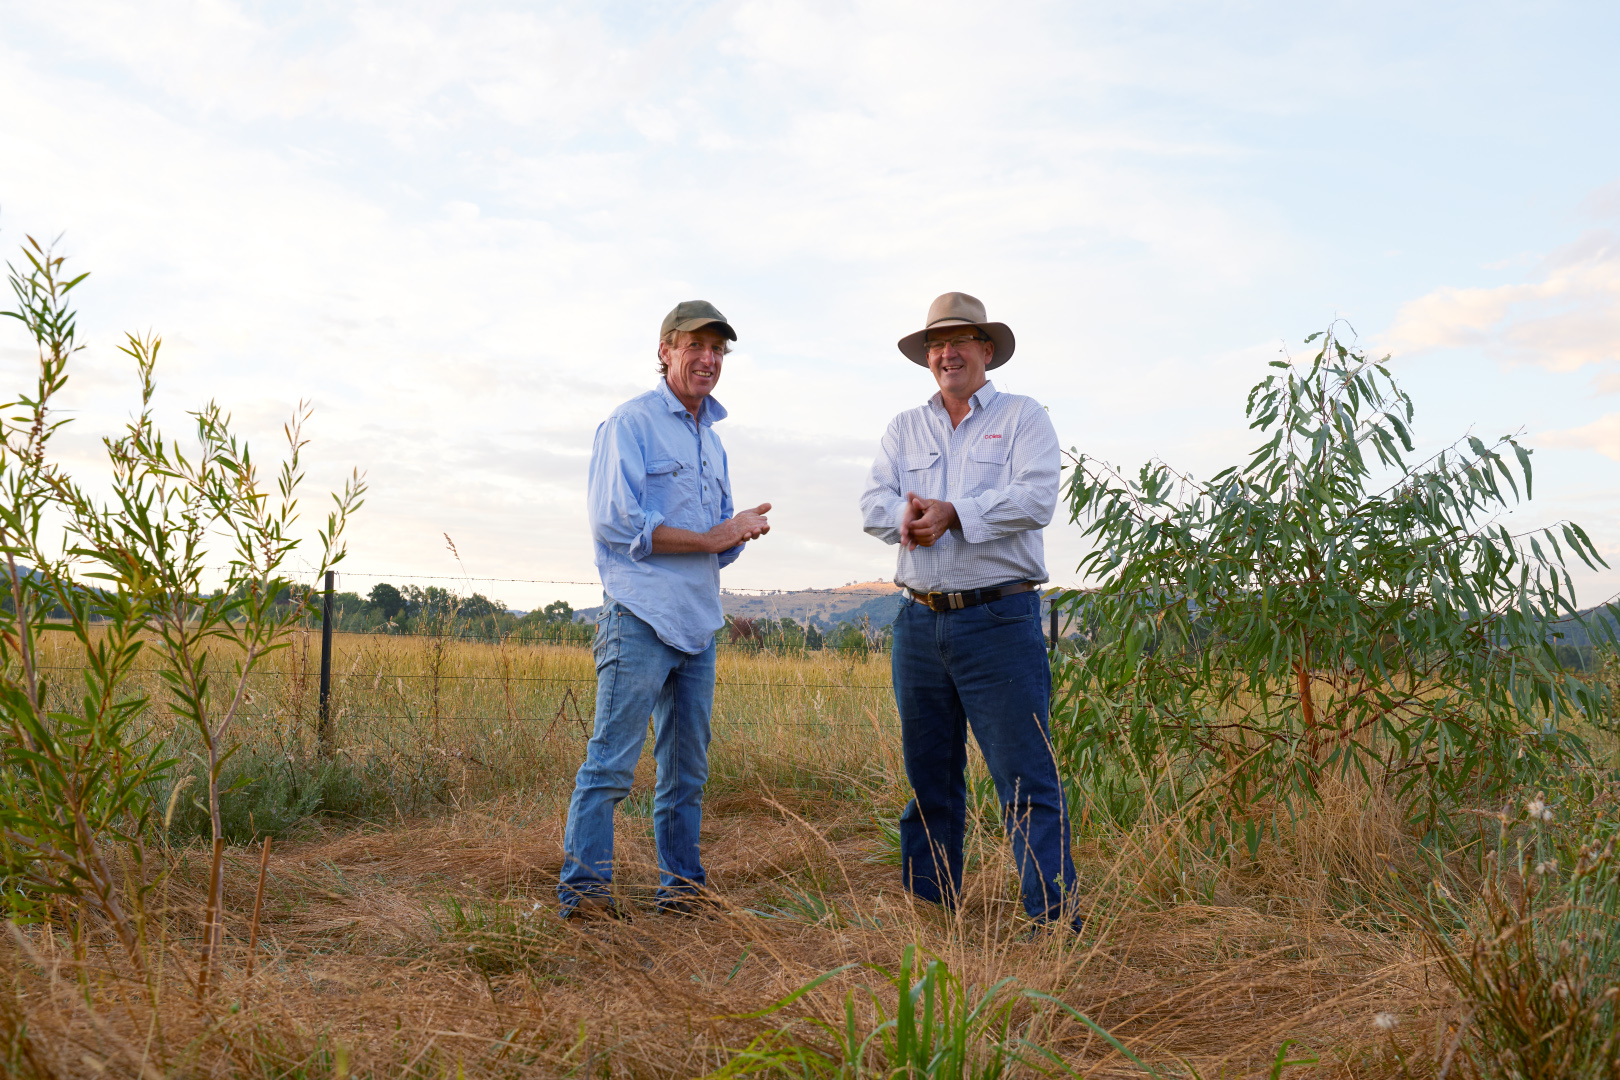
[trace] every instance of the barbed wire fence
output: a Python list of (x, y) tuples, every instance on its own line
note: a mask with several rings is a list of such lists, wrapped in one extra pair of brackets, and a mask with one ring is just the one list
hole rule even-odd
[[(471, 683), (486, 687), (499, 683), (505, 701), (504, 718), (516, 721), (513, 687), (561, 688), (548, 732), (569, 719), (588, 734), (587, 713), (594, 711), (595, 673), (572, 676), (513, 675), (509, 666), (500, 674), (460, 674), (437, 669), (447, 641), (481, 642), (498, 646), (540, 644), (588, 647), (595, 628), (588, 623), (570, 623), (566, 637), (549, 642), (543, 632), (532, 635), (505, 633), (471, 635), (455, 625), (453, 614), (420, 632), (370, 629), (371, 634), (419, 639), (427, 650), (437, 652), (432, 672), (369, 673), (375, 691), (385, 677), (394, 681), (401, 702), (405, 701), (404, 682), (429, 683), (433, 726), (452, 721), (501, 721), (501, 716), (441, 712), (441, 686)], [(328, 571), (323, 582), (318, 628), (321, 634), (317, 732), (323, 754), (336, 748), (338, 716), (333, 707), (333, 642), (340, 620), (333, 604), (344, 578), (386, 583), (451, 582), (470, 588), (476, 584), (511, 584), (600, 587), (596, 580), (493, 577), (464, 574), (417, 574), (349, 569)], [(779, 613), (768, 620), (773, 628), (761, 634), (748, 620), (730, 624), (720, 647), (753, 653), (821, 654), (864, 657), (887, 650), (886, 624), (873, 628), (869, 614), (857, 641), (829, 642), (812, 629), (812, 621), (803, 619), (804, 635), (786, 636)], [(734, 688), (768, 696), (774, 693), (834, 692), (888, 695), (892, 688), (890, 682), (811, 681), (729, 680), (717, 673), (717, 695)], [(798, 608), (793, 597), (833, 597), (843, 590), (726, 587), (723, 594), (782, 597), (790, 611)], [(367, 710), (368, 720), (421, 722), (421, 709), (408, 709), (397, 714)], [(306, 680), (310, 664), (289, 670), (266, 669), (262, 675)], [(871, 599), (898, 595), (878, 589), (844, 612), (850, 615)], [(1058, 632), (1056, 611), (1051, 611), (1049, 641), (1055, 648)], [(828, 717), (795, 722), (806, 727), (829, 727)], [(732, 726), (748, 726), (748, 719), (727, 717)], [(730, 636), (739, 624), (745, 629), (741, 640)], [(770, 726), (781, 726), (785, 721), (778, 715)], [(784, 616), (801, 626), (800, 617)], [(1059, 590), (1042, 589), (1043, 597)]]
[[(596, 637), (594, 621), (517, 620), (518, 613), (486, 598), (484, 617), (458, 617), (456, 605), (482, 595), (478, 588), (511, 584), (602, 589), (595, 576), (537, 578), (338, 567), (310, 585), (294, 586), (309, 611), (280, 663), (253, 672), (251, 696), (275, 729), (312, 733), (323, 757), (338, 751), (339, 735), (367, 727), (374, 735), (393, 724), (431, 731), (434, 745), (455, 725), (479, 724), (498, 732), (504, 724), (543, 732), (546, 738), (568, 730), (588, 738), (595, 707), (596, 678), (593, 661), (560, 664), (581, 669), (575, 674), (533, 673), (521, 669), (545, 664), (531, 646), (559, 646), (586, 654)], [(893, 597), (896, 612), (903, 601), (886, 582), (854, 582), (841, 587), (791, 589), (727, 585), (722, 595), (770, 601), (771, 611), (728, 620), (716, 644), (723, 657), (821, 661), (827, 675), (808, 678), (802, 664), (753, 668), (754, 677), (740, 678), (729, 661), (716, 672), (715, 728), (797, 728), (845, 738), (849, 729), (870, 728), (873, 715), (893, 719), (892, 685), (885, 670), (863, 662), (886, 654), (892, 612), (871, 609), (871, 601)], [(365, 586), (379, 583), (402, 586), (418, 604), (439, 588), (431, 618), (421, 608), (399, 624), (390, 617), (379, 623)], [(370, 618), (358, 624), (334, 604), (340, 593), (363, 605)], [(455, 646), (489, 646), (495, 653), (467, 653), (451, 658)], [(1055, 647), (1058, 630), (1056, 617), (1044, 628)], [(344, 654), (341, 670), (333, 646), (341, 634)], [(1040, 590), (1043, 601), (1064, 590), (1046, 585)], [(409, 591), (417, 583), (436, 583), (427, 590)]]
[[(293, 668), (265, 668), (255, 678), (289, 680), (300, 685), (318, 672), (317, 732), (322, 753), (330, 753), (336, 742), (336, 723), (345, 717), (334, 710), (333, 679), (340, 679), (350, 691), (369, 680), (375, 692), (387, 678), (396, 688), (392, 704), (376, 693), (359, 709), (357, 696), (347, 693), (342, 704), (349, 718), (389, 722), (478, 723), (496, 724), (523, 721), (543, 725), (548, 736), (560, 729), (589, 733), (588, 717), (594, 712), (595, 672), (589, 664), (577, 675), (524, 675), (507, 668), (470, 674), (442, 669), (438, 661), (450, 642), (496, 646), (561, 645), (586, 650), (596, 630), (589, 622), (571, 623), (569, 636), (558, 640), (507, 633), (471, 636), (449, 619), (423, 630), (344, 629), (335, 617), (332, 601), (340, 584), (442, 582), (468, 589), (482, 585), (516, 584), (600, 589), (599, 581), (582, 575), (566, 578), (531, 578), (342, 568), (327, 573), (321, 587), (304, 595), (321, 600), (318, 611), (302, 629), (304, 660)], [(870, 680), (873, 667), (861, 669), (867, 680), (814, 681), (784, 670), (784, 679), (734, 679), (717, 673), (716, 720), (720, 721), (722, 697), (744, 695), (750, 707), (785, 701), (788, 695), (832, 693), (863, 696), (870, 705), (885, 697), (892, 709), (892, 683)], [(436, 652), (429, 671), (368, 671), (362, 675), (334, 670), (333, 637), (339, 633), (361, 638), (404, 638)], [(843, 594), (838, 610), (846, 616), (870, 600), (897, 595), (879, 587), (860, 591), (858, 582), (832, 589), (725, 586), (723, 595), (780, 599), (782, 608), (764, 621), (779, 630), (784, 617), (804, 627), (809, 621), (803, 601), (812, 596), (822, 601)], [(731, 640), (729, 624), (718, 647), (732, 653), (834, 657), (856, 653), (863, 657), (887, 651), (881, 634), (864, 633), (858, 650), (827, 642), (819, 650), (784, 635)], [(846, 724), (822, 714), (818, 705), (815, 716), (788, 720), (780, 708), (770, 720), (754, 720), (733, 710), (723, 723), (737, 727), (801, 726), (825, 731), (866, 725), (865, 721)], [(1060, 616), (1084, 639), (1088, 633), (1050, 602), (1059, 594), (1085, 593), (1091, 589), (1046, 584), (1041, 587), (1049, 648), (1057, 650)], [(309, 638), (320, 633), (320, 665), (308, 664)], [(464, 694), (446, 693), (445, 687), (472, 687)], [(422, 693), (406, 694), (407, 683), (424, 688)], [(520, 701), (522, 687), (537, 691)], [(453, 587), (444, 591), (452, 598), (462, 598)], [(500, 707), (468, 710), (468, 704)], [(488, 692), (498, 687), (494, 701)]]

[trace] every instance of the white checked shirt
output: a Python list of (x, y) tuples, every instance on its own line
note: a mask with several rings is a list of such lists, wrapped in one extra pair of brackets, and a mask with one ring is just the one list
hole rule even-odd
[(988, 382), (970, 398), (970, 412), (954, 430), (938, 392), (924, 405), (895, 416), (883, 437), (861, 503), (864, 531), (890, 544), (900, 543), (899, 524), (908, 493), (953, 503), (961, 523), (929, 547), (900, 550), (895, 582), (919, 592), (969, 590), (1016, 581), (1047, 582), (1042, 531), (1054, 515), (1060, 476), (1059, 443), (1047, 412), (1031, 397), (1000, 393)]

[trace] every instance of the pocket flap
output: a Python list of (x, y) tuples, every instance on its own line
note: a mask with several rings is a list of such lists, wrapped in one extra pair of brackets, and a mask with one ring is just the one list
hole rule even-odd
[(675, 473), (679, 471), (680, 463), (677, 459), (660, 459), (647, 462), (646, 471), (648, 475), (657, 475)]
[(919, 451), (904, 455), (902, 462), (902, 468), (907, 471), (931, 468), (941, 455), (936, 451)]
[(970, 454), (972, 460), (984, 463), (1002, 464), (1006, 462), (1008, 454), (1007, 440), (1000, 438), (993, 439), (982, 439), (972, 447)]

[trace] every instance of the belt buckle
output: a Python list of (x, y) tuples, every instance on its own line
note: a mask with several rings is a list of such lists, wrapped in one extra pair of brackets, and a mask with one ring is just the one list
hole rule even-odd
[(961, 593), (928, 592), (925, 598), (925, 602), (930, 609), (937, 613), (958, 609), (964, 606)]

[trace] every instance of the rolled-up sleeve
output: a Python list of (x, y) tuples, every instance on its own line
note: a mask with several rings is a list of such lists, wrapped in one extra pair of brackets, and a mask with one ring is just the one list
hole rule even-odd
[(970, 543), (980, 543), (1028, 530), (1044, 528), (1054, 516), (1060, 480), (1060, 449), (1055, 430), (1046, 411), (1033, 403), (1025, 407), (1012, 440), (1010, 482), (1007, 487), (984, 491), (954, 503), (964, 540)]
[(633, 428), (622, 417), (613, 416), (598, 427), (593, 445), (588, 482), (588, 508), (593, 538), (637, 562), (652, 554), (652, 533), (665, 520), (661, 513), (646, 508), (643, 503), (646, 480), (645, 451)]
[(895, 422), (891, 422), (884, 435), (860, 500), (864, 531), (888, 544), (900, 543), (899, 526), (906, 499), (901, 489), (899, 468), (896, 463), (899, 457), (899, 441)]

